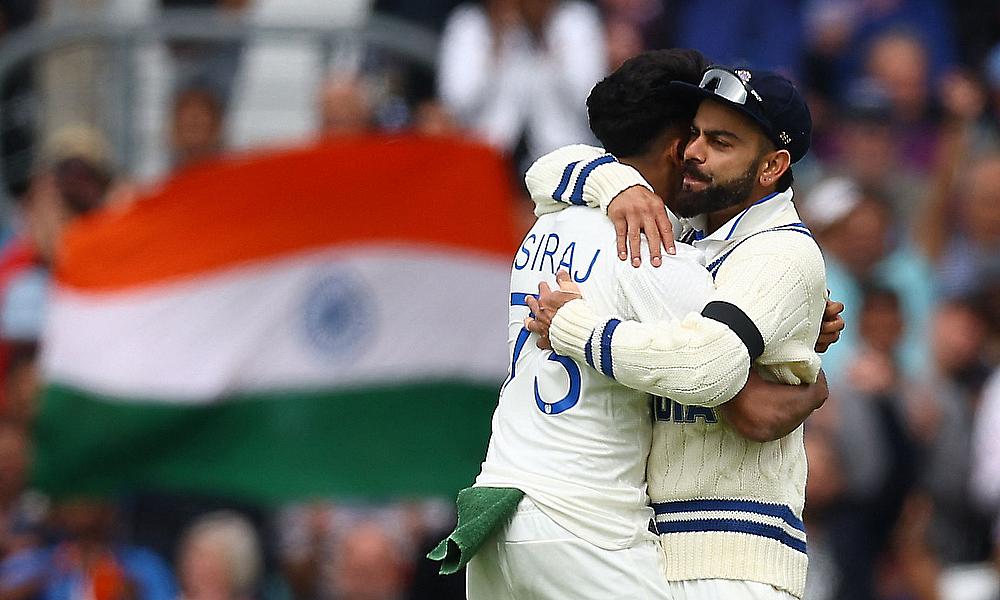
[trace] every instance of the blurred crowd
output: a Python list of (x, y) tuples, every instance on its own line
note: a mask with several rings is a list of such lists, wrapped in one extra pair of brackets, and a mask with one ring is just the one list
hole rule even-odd
[[(463, 4), (453, 0), (371, 0), (367, 9), (420, 25), (440, 35), (439, 62), (434, 73), (373, 49), (347, 68), (333, 64), (316, 97), (317, 137), (407, 131), (428, 135), (459, 135), (481, 140), (509, 157), (513, 188), (532, 159), (567, 143), (592, 143), (584, 101), (593, 84), (627, 58), (646, 49), (696, 47), (717, 63), (773, 68), (793, 77), (808, 95), (815, 123), (812, 155), (796, 166), (796, 202), (823, 249), (831, 296), (847, 304), (845, 336), (823, 357), (831, 398), (807, 423), (806, 441), (810, 464), (806, 516), (811, 544), (807, 600), (995, 600), (999, 598), (1000, 420), (1000, 4), (987, 0), (718, 0), (483, 0)], [(447, 500), (383, 503), (323, 501), (277, 509), (142, 490), (117, 499), (76, 498), (53, 503), (28, 487), (26, 475), (31, 458), (31, 424), (39, 388), (36, 360), (51, 262), (65, 224), (99, 207), (134, 201), (134, 184), (103, 133), (89, 124), (62, 127), (44, 140), (34, 139), (9, 110), (0, 112), (5, 178), (14, 199), (0, 240), (0, 598), (252, 598), (396, 600), (464, 598), (462, 579), (441, 580), (422, 556), (453, 519)], [(171, 43), (168, 52), (179, 68), (167, 127), (172, 170), (196, 168), (227, 152), (225, 122), (242, 53), (240, 43)], [(7, 33), (41, 18), (36, 1), (0, 1), (0, 47)], [(239, 13), (255, 0), (160, 0), (163, 9), (198, 6)], [(2, 83), (4, 107), (15, 107), (33, 83), (27, 70)], [(29, 152), (30, 166), (20, 179), (9, 158)], [(525, 198), (516, 208), (528, 226), (532, 210)]]

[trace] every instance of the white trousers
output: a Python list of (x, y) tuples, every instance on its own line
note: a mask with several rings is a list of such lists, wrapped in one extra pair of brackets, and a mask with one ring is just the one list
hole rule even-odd
[(467, 599), (472, 600), (608, 600), (612, 599), (671, 600), (663, 574), (664, 563), (659, 545), (654, 535), (632, 547), (620, 550), (605, 550), (581, 539), (554, 522), (526, 498), (521, 503), (508, 526), (486, 542), (469, 563), (467, 569)]
[(467, 600), (796, 600), (794, 596), (762, 583), (719, 579), (667, 582), (663, 576), (664, 562), (659, 543), (653, 535), (629, 549), (605, 550), (581, 539), (554, 522), (526, 498), (521, 503), (507, 526), (486, 542), (469, 563), (467, 569)]

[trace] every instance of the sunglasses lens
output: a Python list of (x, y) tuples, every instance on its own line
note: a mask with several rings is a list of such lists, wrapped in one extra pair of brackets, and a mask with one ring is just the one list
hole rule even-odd
[(745, 104), (747, 99), (747, 87), (739, 77), (727, 71), (720, 69), (709, 69), (705, 73), (701, 82), (700, 87), (736, 104)]

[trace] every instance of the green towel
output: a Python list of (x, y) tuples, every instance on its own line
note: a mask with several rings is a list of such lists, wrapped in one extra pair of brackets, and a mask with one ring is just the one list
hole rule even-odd
[(445, 575), (454, 574), (464, 567), (489, 537), (501, 526), (505, 525), (524, 496), (524, 491), (509, 488), (471, 487), (460, 491), (457, 498), (457, 507), (458, 521), (454, 531), (438, 544), (427, 556), (430, 560), (441, 561), (440, 574)]

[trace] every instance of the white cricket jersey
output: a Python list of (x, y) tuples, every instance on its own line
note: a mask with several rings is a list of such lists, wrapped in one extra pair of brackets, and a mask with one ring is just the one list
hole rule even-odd
[(610, 354), (597, 343), (581, 363), (536, 347), (537, 336), (522, 328), (529, 311), (524, 298), (535, 293), (541, 280), (555, 287), (555, 272), (566, 268), (591, 303), (602, 311), (628, 319), (647, 321), (682, 318), (688, 313), (700, 311), (712, 290), (712, 280), (695, 248), (679, 243), (677, 256), (665, 256), (661, 268), (648, 267), (648, 254), (641, 268), (634, 268), (616, 257), (614, 227), (604, 214), (581, 206), (540, 217), (517, 251), (512, 268), (509, 343), (512, 361), (492, 422), (492, 434), (488, 452), (475, 486), (518, 487), (554, 521), (579, 537), (604, 549), (627, 548), (646, 535), (652, 514), (646, 491), (646, 464), (652, 436), (651, 401), (647, 394), (623, 387), (604, 374), (610, 372)]

